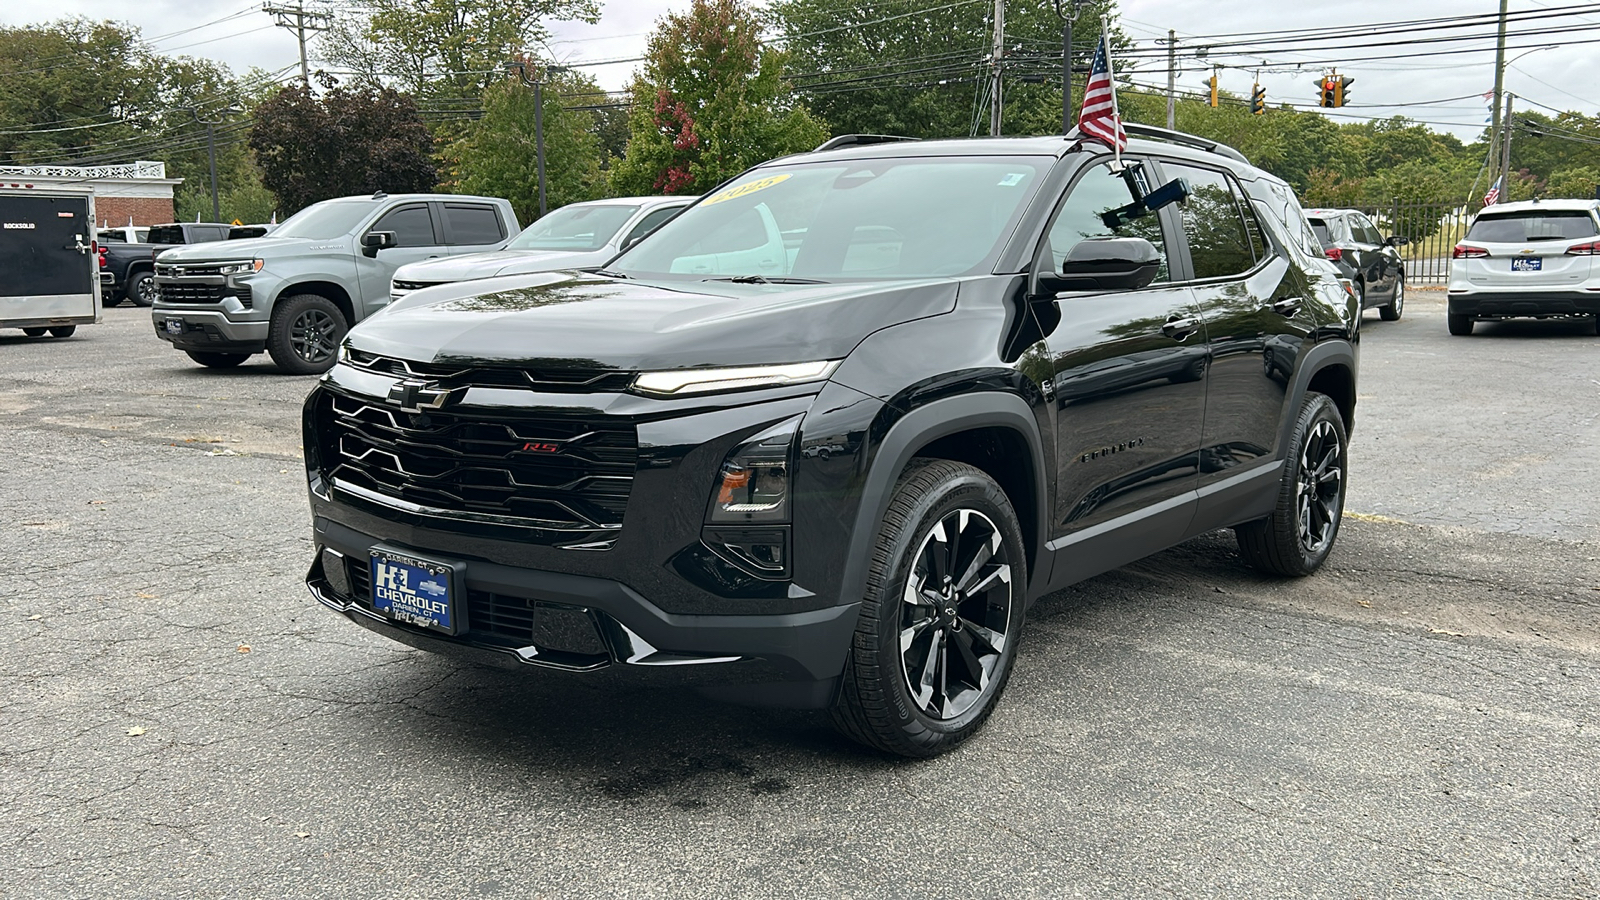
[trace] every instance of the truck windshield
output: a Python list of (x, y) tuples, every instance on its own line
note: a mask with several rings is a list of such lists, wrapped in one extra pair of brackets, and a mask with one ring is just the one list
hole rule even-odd
[(1009, 232), (1054, 158), (977, 156), (819, 161), (754, 171), (688, 209), (607, 268), (628, 277), (676, 280), (738, 279), (826, 281), (957, 276), (970, 273), (988, 259)]
[(568, 206), (551, 212), (531, 225), (510, 242), (505, 249), (513, 250), (556, 250), (583, 251), (598, 250), (609, 241), (637, 210), (638, 206), (622, 205), (597, 205), (593, 206)]
[(316, 240), (330, 240), (348, 235), (363, 219), (376, 209), (371, 200), (355, 199), (322, 201), (305, 208), (287, 219), (272, 232), (272, 236)]

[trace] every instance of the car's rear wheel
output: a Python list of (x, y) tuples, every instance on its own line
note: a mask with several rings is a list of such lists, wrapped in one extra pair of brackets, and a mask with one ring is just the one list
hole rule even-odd
[(50, 329), (43, 327), (28, 327), (22, 329), (23, 333), (29, 337), (41, 337), (47, 334)]
[(274, 362), (282, 369), (293, 374), (317, 374), (328, 370), (335, 364), (339, 344), (349, 328), (344, 315), (332, 302), (319, 295), (301, 294), (282, 299), (274, 307), (266, 346)]
[(901, 476), (876, 542), (866, 592), (832, 715), (835, 725), (851, 738), (884, 751), (910, 757), (930, 757), (949, 750), (974, 734), (990, 715), (1009, 678), (1023, 619), (1027, 574), (1020, 528), (1006, 494), (987, 474), (969, 465), (943, 460), (918, 460)]
[(1462, 336), (1471, 335), (1474, 327), (1474, 321), (1471, 315), (1447, 313), (1447, 325), (1450, 335)]
[(1249, 564), (1258, 569), (1285, 576), (1305, 576), (1319, 568), (1331, 550), (1341, 522), (1346, 485), (1347, 437), (1344, 422), (1336, 405), (1326, 394), (1307, 393), (1297, 418), (1276, 506), (1271, 516), (1235, 527), (1239, 550)]
[(52, 336), (58, 338), (66, 338), (72, 336), (76, 330), (76, 325), (70, 325), (68, 326), (58, 326), (49, 328), (49, 331)]
[(185, 352), (192, 360), (204, 366), (212, 368), (235, 368), (247, 360), (251, 354), (237, 353), (207, 352), (189, 350)]
[(1404, 272), (1398, 274), (1392, 300), (1386, 305), (1379, 307), (1380, 318), (1385, 321), (1396, 321), (1400, 319), (1403, 313), (1405, 286)]
[(130, 275), (124, 291), (127, 298), (132, 299), (135, 304), (142, 307), (152, 306), (156, 299), (158, 293), (152, 271), (142, 271)]

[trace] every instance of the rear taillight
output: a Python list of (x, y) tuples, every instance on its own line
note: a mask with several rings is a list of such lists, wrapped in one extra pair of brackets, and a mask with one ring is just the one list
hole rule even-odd
[(105, 268), (107, 264), (107, 249), (104, 245), (95, 247), (98, 258), (98, 264), (100, 268)]
[(1487, 249), (1463, 244), (1458, 244), (1453, 248), (1452, 258), (1456, 259), (1471, 258), (1484, 258), (1490, 255)]
[(1342, 258), (1342, 249), (1338, 247), (1329, 247), (1325, 249), (1325, 255), (1330, 261), (1339, 262)]
[(1566, 255), (1592, 256), (1596, 255), (1600, 255), (1600, 241), (1596, 241), (1572, 246), (1565, 251)]

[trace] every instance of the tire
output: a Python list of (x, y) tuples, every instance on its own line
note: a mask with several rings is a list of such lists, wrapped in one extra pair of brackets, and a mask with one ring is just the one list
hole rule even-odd
[(123, 292), (125, 297), (132, 300), (138, 307), (151, 307), (156, 300), (157, 292), (152, 271), (141, 271), (129, 275), (128, 280)]
[(299, 294), (282, 299), (275, 304), (268, 335), (267, 348), (273, 360), (281, 369), (292, 374), (317, 374), (326, 371), (336, 363), (338, 347), (349, 327), (342, 312), (330, 300), (314, 294)]
[(28, 327), (22, 329), (23, 333), (28, 337), (44, 337), (50, 329), (42, 327)]
[(831, 716), (837, 729), (856, 741), (902, 757), (928, 758), (950, 750), (974, 734), (990, 716), (1009, 678), (1023, 621), (1027, 574), (1020, 528), (1007, 496), (989, 476), (970, 465), (944, 460), (914, 460), (899, 480), (874, 546), (866, 592)]
[(1328, 396), (1313, 392), (1306, 394), (1295, 425), (1276, 507), (1269, 517), (1235, 527), (1237, 543), (1247, 563), (1260, 570), (1284, 576), (1307, 576), (1322, 565), (1334, 544), (1342, 517), (1346, 483), (1348, 442), (1345, 424), (1336, 406)]
[(1364, 282), (1360, 281), (1355, 281), (1354, 286), (1357, 292), (1358, 308), (1363, 314), (1367, 308), (1366, 297), (1366, 291)]
[(204, 366), (211, 368), (225, 369), (237, 367), (248, 359), (253, 354), (237, 353), (207, 352), (188, 350), (187, 354), (192, 360)]
[(1600, 335), (1600, 313), (1597, 313), (1594, 317), (1594, 331), (1596, 335)]
[(1392, 300), (1386, 305), (1379, 307), (1380, 318), (1384, 321), (1397, 321), (1401, 318), (1403, 311), (1405, 284), (1404, 272), (1397, 274), (1397, 279)]
[(1474, 320), (1470, 315), (1449, 313), (1447, 317), (1447, 325), (1449, 333), (1456, 336), (1465, 336), (1473, 334)]
[(76, 332), (76, 325), (70, 325), (68, 326), (59, 326), (49, 328), (49, 332), (53, 337), (60, 338), (66, 338), (70, 337)]
[(122, 298), (114, 291), (108, 289), (102, 293), (102, 306), (105, 308), (111, 308), (120, 305)]

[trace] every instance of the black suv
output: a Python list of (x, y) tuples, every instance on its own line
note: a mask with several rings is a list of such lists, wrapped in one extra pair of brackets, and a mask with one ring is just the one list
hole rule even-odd
[(599, 272), (515, 276), (418, 290), (354, 329), (303, 411), (316, 554), (307, 580), (317, 600), (364, 626), (414, 646), (531, 668), (676, 680), (733, 701), (829, 709), (844, 733), (889, 752), (929, 757), (969, 737), (990, 714), (1009, 677), (1026, 609), (1036, 598), (1216, 528), (1234, 527), (1245, 559), (1268, 572), (1304, 576), (1324, 562), (1339, 528), (1356, 391), (1358, 306), (1319, 248), (1290, 189), (1225, 146), (1141, 127), (1119, 161), (1097, 143), (1059, 138), (901, 142), (848, 138), (755, 168), (708, 195)]
[(1306, 211), (1306, 215), (1327, 256), (1353, 284), (1364, 308), (1376, 307), (1384, 321), (1398, 321), (1403, 313), (1405, 282), (1404, 262), (1397, 248), (1410, 241), (1402, 236), (1383, 237), (1368, 217), (1357, 210), (1313, 209)]

